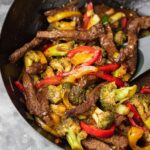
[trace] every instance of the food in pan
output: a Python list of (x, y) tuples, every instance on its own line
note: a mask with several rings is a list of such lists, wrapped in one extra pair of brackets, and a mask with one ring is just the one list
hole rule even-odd
[(140, 16), (131, 10), (111, 8), (102, 4), (98, 5), (94, 5), (91, 1), (79, 10), (76, 6), (76, 0), (63, 7), (50, 10), (44, 13), (47, 19), (49, 26), (46, 31), (38, 31), (35, 37), (31, 41), (15, 51), (9, 58), (12, 63), (16, 62), (22, 57), (24, 62), (21, 77), (15, 83), (16, 87), (25, 94), (26, 106), (30, 114), (34, 116), (35, 121), (46, 131), (53, 135), (57, 139), (56, 144), (61, 144), (62, 141), (66, 140), (72, 150), (81, 150), (85, 149), (94, 150), (126, 149), (141, 150), (150, 150), (150, 87), (145, 87), (138, 89), (137, 85), (130, 85), (128, 82), (136, 70), (137, 60), (137, 44), (139, 36), (139, 30), (148, 33), (144, 30), (150, 28), (150, 17)]

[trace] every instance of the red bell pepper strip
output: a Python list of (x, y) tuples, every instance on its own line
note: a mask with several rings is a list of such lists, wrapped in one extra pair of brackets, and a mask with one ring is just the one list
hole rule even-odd
[(94, 57), (90, 60), (87, 62), (81, 65), (84, 66), (88, 66), (94, 64), (100, 57), (102, 59), (101, 49), (97, 49), (93, 47), (87, 46), (80, 46), (70, 51), (69, 52), (67, 56), (68, 58), (72, 58), (75, 54), (85, 52), (90, 53), (94, 53)]
[(42, 86), (51, 85), (57, 85), (61, 83), (59, 82), (63, 79), (62, 78), (61, 76), (54, 76), (52, 77), (38, 81), (36, 85), (35, 85), (37, 89), (44, 87)]
[(89, 46), (80, 46), (72, 50), (70, 50), (67, 56), (68, 58), (72, 58), (75, 54), (85, 52), (90, 53), (94, 53), (96, 49), (96, 48)]
[(83, 28), (86, 29), (87, 29), (87, 27), (91, 17), (88, 13), (93, 10), (93, 5), (91, 1), (88, 5), (87, 3), (87, 10), (83, 17)]
[(124, 82), (119, 78), (113, 76), (109, 74), (107, 74), (101, 71), (97, 72), (99, 73), (91, 73), (91, 74), (96, 76), (107, 81), (112, 82), (114, 81), (118, 87), (123, 87), (124, 86)]
[(107, 138), (113, 136), (115, 131), (115, 125), (113, 125), (110, 129), (104, 130), (96, 128), (93, 126), (87, 124), (83, 122), (80, 122), (80, 126), (82, 130), (83, 129), (85, 131), (89, 134), (96, 137), (103, 138)]
[(140, 126), (135, 122), (133, 118), (129, 117), (128, 117), (130, 124), (134, 127), (136, 127), (141, 129), (145, 131), (149, 129), (147, 129), (145, 128)]
[(18, 81), (17, 82), (16, 80), (15, 85), (20, 91), (25, 92), (25, 89), (22, 84)]
[(117, 63), (113, 64), (107, 64), (99, 67), (99, 70), (102, 71), (106, 72), (110, 72), (114, 71), (120, 67), (120, 64), (115, 64)]
[(140, 93), (143, 94), (150, 94), (150, 87), (145, 87), (141, 89)]
[(126, 30), (127, 26), (127, 22), (128, 22), (126, 17), (125, 17), (121, 19), (121, 26), (123, 30)]
[(141, 121), (140, 116), (138, 112), (134, 106), (135, 105), (133, 105), (129, 102), (125, 102), (126, 105), (130, 110), (133, 114), (133, 118), (137, 120), (137, 121)]

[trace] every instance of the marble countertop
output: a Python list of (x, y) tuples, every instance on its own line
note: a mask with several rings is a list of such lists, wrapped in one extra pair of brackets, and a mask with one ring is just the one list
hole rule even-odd
[[(17, 111), (15, 107), (11, 101), (7, 93), (6, 92), (2, 79), (1, 74), (0, 75), (0, 121), (0, 150), (56, 150), (56, 147), (34, 130), (22, 117)], [(13, 0), (0, 0), (0, 30), (1, 32), (2, 25), (6, 16), (6, 14), (10, 7), (13, 2)]]

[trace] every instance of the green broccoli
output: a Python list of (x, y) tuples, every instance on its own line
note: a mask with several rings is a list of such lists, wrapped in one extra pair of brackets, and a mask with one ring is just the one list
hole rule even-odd
[(50, 64), (54, 71), (55, 70), (59, 72), (67, 72), (71, 71), (72, 67), (71, 63), (68, 58), (55, 58), (57, 59), (52, 59), (50, 63)]
[(72, 128), (69, 128), (67, 133), (66, 138), (68, 142), (72, 149), (73, 150), (83, 150), (83, 148), (81, 144), (81, 141), (87, 137), (87, 133), (84, 131), (80, 131), (79, 133), (75, 133)]
[(103, 85), (100, 91), (100, 101), (103, 108), (105, 110), (115, 111), (116, 108), (118, 104), (120, 104), (127, 100), (131, 98), (135, 95), (137, 88), (137, 86), (136, 85), (128, 87), (123, 87), (119, 89), (117, 89), (117, 87), (115, 83), (116, 82), (113, 82)]
[(112, 112), (106, 111), (107, 112), (103, 111), (97, 107), (92, 115), (92, 117), (95, 121), (98, 128), (105, 129), (110, 128), (112, 124), (114, 121), (114, 114)]
[(81, 142), (81, 141), (87, 137), (87, 133), (84, 131), (82, 131), (80, 127), (78, 122), (70, 118), (66, 118), (68, 119), (62, 119), (62, 121), (57, 128), (57, 132), (62, 136), (66, 136), (66, 138), (72, 150), (83, 150), (83, 148)]
[(63, 90), (61, 85), (58, 86), (50, 85), (48, 87), (48, 99), (49, 99), (51, 103), (56, 104), (62, 100), (63, 94)]
[(136, 107), (145, 125), (150, 129), (150, 94), (139, 94), (135, 95), (131, 100), (131, 103)]

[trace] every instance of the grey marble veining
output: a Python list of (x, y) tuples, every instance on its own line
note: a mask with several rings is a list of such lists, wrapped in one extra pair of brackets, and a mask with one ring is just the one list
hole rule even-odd
[[(2, 80), (1, 73), (0, 74), (0, 150), (56, 150), (56, 147), (48, 141), (33, 129), (22, 117), (17, 111), (15, 107), (12, 103), (6, 91)], [(0, 30), (1, 32), (2, 25), (6, 16), (6, 14), (11, 5), (13, 1), (14, 0), (0, 0)]]

